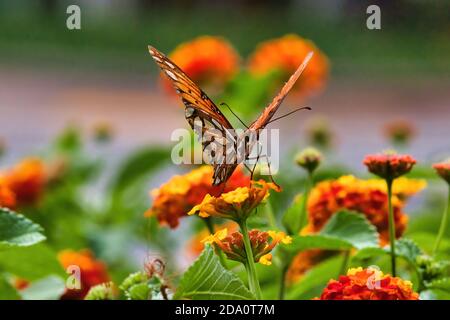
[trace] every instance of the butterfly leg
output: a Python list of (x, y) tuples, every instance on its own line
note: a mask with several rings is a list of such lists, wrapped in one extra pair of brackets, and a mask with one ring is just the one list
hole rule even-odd
[(255, 169), (256, 165), (258, 162), (260, 158), (264, 158), (267, 160), (267, 164), (269, 172), (269, 176), (272, 183), (273, 183), (279, 188), (281, 188), (275, 181), (271, 172), (270, 163), (270, 162), (269, 158), (267, 154), (265, 155), (260, 155), (259, 152), (257, 157), (251, 157), (247, 158), (247, 160), (251, 160), (256, 159), (256, 161), (252, 171), (250, 172), (252, 173), (251, 178), (251, 180), (253, 176), (253, 172)]
[(267, 155), (265, 155), (267, 162), (269, 172), (269, 176), (271, 180), (271, 182), (275, 184), (276, 187), (277, 185), (277, 188), (281, 189), (281, 188), (274, 180), (272, 173), (271, 174), (270, 162), (269, 157), (268, 159)]

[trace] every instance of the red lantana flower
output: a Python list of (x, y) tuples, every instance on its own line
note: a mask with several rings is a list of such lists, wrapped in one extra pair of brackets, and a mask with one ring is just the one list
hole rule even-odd
[(438, 175), (442, 177), (446, 182), (450, 184), (450, 159), (444, 162), (434, 164), (433, 167), (436, 171)]
[(89, 250), (74, 251), (70, 250), (64, 250), (57, 255), (62, 266), (66, 269), (72, 266), (76, 266), (80, 269), (80, 274), (81, 289), (67, 289), (61, 299), (67, 299), (74, 300), (83, 299), (89, 291), (90, 288), (96, 285), (110, 281), (106, 266), (103, 262), (96, 260), (92, 252)]
[(347, 275), (339, 276), (339, 280), (330, 280), (327, 286), (323, 291), (320, 297), (314, 300), (419, 300), (419, 295), (412, 288), (412, 283), (397, 277), (393, 277), (389, 275), (384, 275), (381, 271), (370, 268), (364, 269), (360, 267), (348, 270)]
[(374, 174), (386, 180), (390, 180), (391, 181), (411, 171), (411, 170), (416, 163), (416, 160), (412, 156), (408, 155), (399, 155), (392, 153), (387, 153), (383, 154), (369, 155), (364, 159), (364, 164), (367, 166), (369, 171)]

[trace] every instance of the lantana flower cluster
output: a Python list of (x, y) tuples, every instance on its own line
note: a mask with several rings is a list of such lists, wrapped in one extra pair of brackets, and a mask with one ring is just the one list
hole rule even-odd
[(187, 214), (191, 215), (198, 213), (199, 217), (206, 218), (212, 216), (232, 220), (239, 222), (247, 219), (254, 209), (264, 201), (269, 195), (269, 189), (279, 191), (279, 189), (274, 183), (268, 183), (263, 180), (251, 181), (251, 187), (239, 187), (231, 191), (221, 194), (217, 197), (207, 194), (201, 203), (193, 207), (191, 211)]
[[(386, 186), (383, 180), (377, 179), (362, 180), (350, 175), (338, 179), (321, 182), (312, 190), (308, 202), (309, 223), (302, 233), (314, 233), (320, 231), (333, 214), (341, 210), (345, 209), (359, 212), (364, 214), (369, 221), (376, 227), (380, 235), (380, 241), (382, 245), (386, 244), (389, 240), (388, 223), (388, 199)], [(395, 181), (393, 188), (393, 200), (394, 212), (396, 223), (396, 237), (401, 236), (405, 230), (408, 218), (403, 209), (408, 198), (419, 192), (426, 187), (426, 182), (422, 180), (416, 180), (404, 178), (400, 178)]]
[[(202, 36), (188, 42), (182, 43), (169, 54), (169, 58), (174, 62), (196, 83), (201, 86), (223, 86), (225, 82), (229, 80), (238, 70), (240, 58), (238, 54), (231, 44), (221, 37), (209, 36)], [(164, 86), (172, 92), (172, 87), (168, 80), (164, 78)]]
[[(380, 237), (380, 245), (384, 246), (389, 243), (388, 200), (386, 184), (382, 179), (374, 179), (364, 180), (350, 175), (334, 180), (323, 181), (317, 184), (310, 194), (307, 208), (309, 216), (309, 224), (302, 230), (302, 234), (318, 233), (333, 215), (343, 209), (360, 212), (376, 227)], [(408, 218), (403, 210), (408, 199), (426, 187), (426, 181), (417, 179), (410, 179), (402, 177), (395, 181), (393, 187), (393, 205), (396, 222), (396, 236), (400, 237), (406, 229)], [(323, 250), (306, 250), (296, 255), (288, 271), (288, 279), (295, 282), (310, 268), (331, 254)]]
[(66, 291), (62, 297), (62, 299), (83, 299), (89, 291), (91, 287), (93, 287), (99, 284), (110, 282), (110, 277), (107, 271), (106, 265), (101, 261), (96, 259), (90, 250), (85, 249), (80, 251), (68, 250), (61, 251), (58, 255), (58, 258), (63, 268), (66, 269), (72, 266), (78, 267), (80, 271), (80, 289), (66, 289)]
[(289, 34), (282, 37), (266, 41), (260, 44), (251, 56), (249, 60), (249, 69), (252, 74), (263, 74), (269, 71), (277, 70), (282, 72), (282, 81), (286, 81), (291, 74), (295, 71), (309, 52), (313, 51), (314, 55), (301, 77), (294, 86), (293, 92), (300, 96), (308, 96), (321, 90), (324, 86), (327, 80), (329, 69), (329, 63), (327, 57), (316, 47), (314, 43), (295, 34)]
[(212, 197), (217, 196), (223, 192), (228, 192), (240, 187), (249, 185), (250, 180), (239, 167), (236, 170), (224, 186), (212, 186), (212, 182), (213, 170), (211, 166), (203, 166), (183, 175), (177, 175), (173, 177), (166, 183), (157, 189), (152, 190), (151, 194), (154, 200), (151, 208), (145, 214), (146, 217), (155, 216), (161, 224), (167, 225), (171, 228), (176, 228), (179, 224), (179, 220), (190, 212), (193, 207), (202, 202), (205, 196)]
[[(254, 229), (249, 231), (249, 236), (254, 259), (255, 262), (258, 262), (264, 265), (271, 265), (272, 257), (271, 251), (280, 243), (287, 244), (291, 243), (292, 239), (283, 232), (269, 231), (262, 231)], [(229, 234), (227, 228), (220, 230), (214, 234), (207, 237), (203, 240), (204, 243), (213, 244), (217, 246), (220, 250), (224, 252), (228, 259), (240, 262), (245, 264), (247, 262), (247, 258), (244, 246), (244, 241), (242, 233), (238, 232), (234, 232)]]
[(0, 206), (13, 209), (19, 206), (27, 205), (35, 203), (41, 196), (47, 181), (47, 171), (44, 163), (40, 160), (36, 158), (27, 158), (8, 169), (0, 171)]
[(339, 277), (339, 280), (331, 280), (323, 291), (321, 295), (317, 300), (419, 300), (419, 295), (413, 290), (411, 281), (406, 281), (400, 278), (384, 274), (380, 271), (372, 268), (364, 269), (360, 267), (347, 270), (347, 274)]

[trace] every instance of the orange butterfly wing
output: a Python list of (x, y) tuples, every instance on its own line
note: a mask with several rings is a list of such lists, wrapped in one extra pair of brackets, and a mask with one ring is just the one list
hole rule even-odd
[[(185, 106), (185, 116), (191, 127), (199, 136), (209, 135), (212, 139), (201, 141), (203, 149), (210, 148), (213, 150), (217, 150), (222, 147), (223, 153), (222, 157), (218, 157), (213, 165), (214, 169), (213, 184), (217, 185), (227, 180), (235, 170), (237, 163), (227, 164), (224, 161), (227, 156), (226, 152), (231, 148), (224, 148), (231, 143), (235, 145), (235, 138), (228, 129), (233, 129), (233, 127), (212, 100), (173, 62), (166, 56), (152, 46), (148, 46), (149, 52), (157, 64), (172, 83), (177, 93), (181, 98)], [(220, 131), (220, 135), (216, 134), (213, 129)], [(199, 124), (195, 122), (198, 118), (201, 123)]]
[(277, 96), (275, 96), (271, 103), (262, 111), (262, 113), (254, 123), (249, 127), (254, 130), (264, 129), (269, 122), (272, 118), (287, 95), (306, 67), (313, 55), (312, 51), (307, 54), (302, 63), (281, 89)]

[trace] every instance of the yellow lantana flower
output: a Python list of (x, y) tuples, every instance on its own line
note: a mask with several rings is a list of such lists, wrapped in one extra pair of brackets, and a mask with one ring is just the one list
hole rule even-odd
[(199, 216), (205, 218), (211, 216), (219, 217), (236, 221), (242, 221), (248, 218), (248, 217), (256, 207), (260, 205), (269, 195), (269, 190), (271, 189), (279, 191), (278, 187), (274, 184), (262, 180), (258, 181), (252, 181), (252, 185), (249, 187), (240, 187), (230, 192), (224, 193), (217, 197), (206, 195), (202, 202), (191, 209), (188, 213), (188, 215), (199, 214)]

